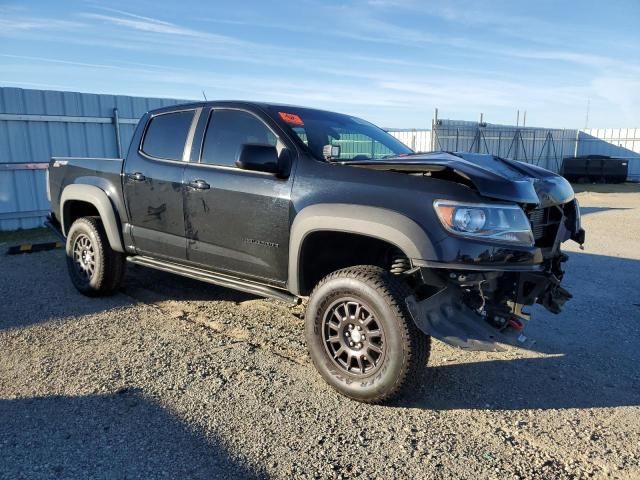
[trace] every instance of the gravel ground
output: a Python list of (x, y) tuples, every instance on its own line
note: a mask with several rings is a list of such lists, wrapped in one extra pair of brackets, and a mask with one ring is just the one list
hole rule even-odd
[(628, 193), (579, 193), (589, 239), (584, 252), (571, 245), (566, 284), (575, 297), (559, 317), (537, 308), (527, 333), (538, 341), (536, 352), (513, 349), (498, 353), (467, 353), (435, 341), (430, 365), (416, 381), (415, 393), (391, 406), (367, 406), (343, 398), (329, 388), (314, 371), (305, 349), (300, 308), (131, 266), (122, 292), (108, 299), (87, 299), (71, 287), (61, 250), (17, 256), (0, 256), (0, 478), (509, 478), (640, 478), (640, 248), (640, 191)]

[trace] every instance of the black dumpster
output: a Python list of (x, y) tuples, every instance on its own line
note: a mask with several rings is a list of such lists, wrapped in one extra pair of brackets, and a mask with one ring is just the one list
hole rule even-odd
[(568, 181), (576, 183), (621, 183), (626, 180), (628, 172), (628, 160), (602, 155), (589, 155), (578, 157), (567, 157), (563, 159), (561, 173)]

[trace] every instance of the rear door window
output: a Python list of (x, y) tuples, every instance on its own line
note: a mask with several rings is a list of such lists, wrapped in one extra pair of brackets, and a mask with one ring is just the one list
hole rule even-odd
[(184, 149), (195, 111), (191, 110), (156, 115), (152, 117), (146, 131), (142, 147), (142, 151), (146, 154), (156, 158), (168, 160), (182, 161)]
[(259, 144), (276, 146), (278, 139), (270, 129), (259, 119), (248, 112), (237, 110), (214, 110), (210, 117), (204, 141), (202, 154), (201, 163), (234, 167), (243, 144)]

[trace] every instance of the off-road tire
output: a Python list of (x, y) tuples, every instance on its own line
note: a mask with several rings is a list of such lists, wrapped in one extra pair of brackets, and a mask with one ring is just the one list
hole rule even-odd
[[(125, 254), (112, 250), (99, 217), (79, 217), (72, 225), (68, 232), (66, 244), (66, 255), (69, 274), (72, 282), (78, 291), (87, 296), (104, 296), (112, 294), (118, 289), (122, 281), (126, 268), (126, 259)], [(91, 259), (92, 263), (79, 261), (77, 250), (90, 252), (86, 257)], [(86, 265), (92, 265), (92, 270), (90, 274), (86, 271)]]
[[(399, 278), (379, 267), (365, 265), (351, 267), (333, 272), (320, 281), (311, 294), (305, 316), (305, 334), (311, 358), (317, 370), (332, 387), (342, 394), (355, 400), (368, 403), (381, 403), (390, 401), (403, 394), (411, 380), (419, 378), (419, 374), (426, 366), (430, 351), (430, 338), (418, 329), (411, 318), (405, 302), (406, 297), (412, 293), (409, 287)], [(336, 311), (335, 305), (339, 305), (343, 298), (346, 303), (360, 304), (370, 311), (370, 315), (384, 332), (384, 352), (379, 365), (373, 366), (373, 361), (366, 355), (356, 362), (357, 373), (342, 365), (337, 364), (330, 352), (332, 348), (336, 349), (339, 343), (331, 343), (330, 338), (337, 338), (331, 333), (337, 329), (332, 325), (327, 331), (327, 316), (349, 311), (344, 309)], [(373, 373), (368, 373), (362, 365), (367, 357), (370, 361)], [(351, 357), (343, 363), (353, 364)]]

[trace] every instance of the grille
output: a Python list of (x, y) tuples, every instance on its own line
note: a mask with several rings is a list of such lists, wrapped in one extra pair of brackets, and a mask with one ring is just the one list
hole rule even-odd
[(556, 207), (549, 207), (534, 210), (528, 214), (529, 219), (534, 237), (536, 246), (540, 246), (544, 247), (553, 245), (562, 217), (562, 212)]

